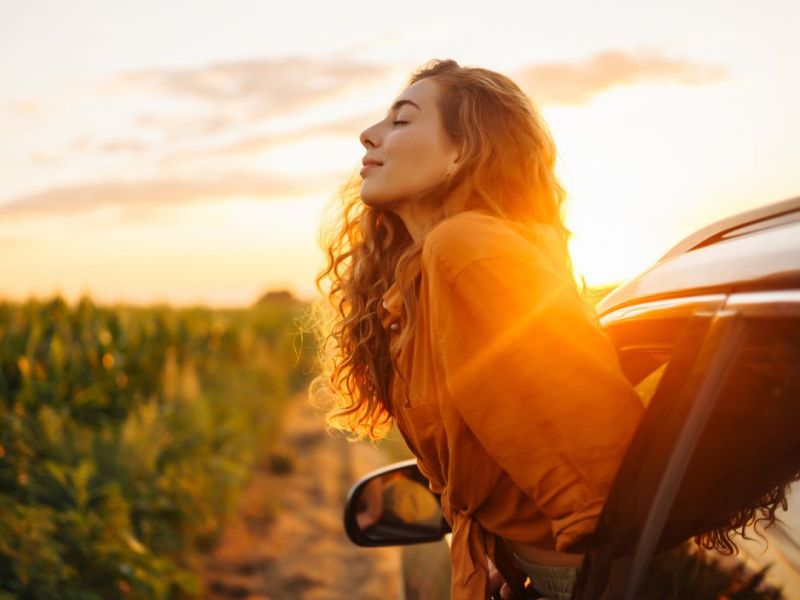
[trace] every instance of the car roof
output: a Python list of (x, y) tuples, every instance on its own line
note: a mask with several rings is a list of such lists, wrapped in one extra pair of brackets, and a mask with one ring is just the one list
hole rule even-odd
[(597, 304), (597, 314), (601, 315), (617, 308), (642, 301), (703, 293), (796, 287), (800, 284), (800, 196), (773, 203), (721, 219), (694, 232), (672, 247), (654, 265), (617, 287)]

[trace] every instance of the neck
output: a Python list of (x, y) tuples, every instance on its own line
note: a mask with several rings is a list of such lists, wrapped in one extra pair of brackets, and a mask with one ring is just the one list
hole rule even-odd
[(435, 205), (429, 202), (425, 204), (420, 202), (412, 204), (406, 203), (394, 209), (395, 214), (401, 218), (415, 243), (421, 243), (428, 229), (441, 219), (465, 211), (469, 195), (462, 185), (450, 194), (442, 205)]

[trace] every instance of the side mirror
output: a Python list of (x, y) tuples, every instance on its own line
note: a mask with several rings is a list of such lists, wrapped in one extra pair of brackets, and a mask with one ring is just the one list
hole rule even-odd
[(349, 539), (356, 545), (370, 547), (414, 544), (439, 541), (451, 530), (442, 513), (439, 496), (430, 491), (428, 481), (417, 468), (415, 459), (410, 459), (374, 471), (361, 479), (350, 489), (344, 508), (344, 526)]

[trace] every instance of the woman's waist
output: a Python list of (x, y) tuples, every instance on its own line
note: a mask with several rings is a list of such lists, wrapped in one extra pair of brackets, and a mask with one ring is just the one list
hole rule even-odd
[(520, 558), (535, 565), (548, 566), (578, 566), (582, 563), (584, 556), (583, 554), (561, 552), (552, 549), (543, 548), (527, 543), (504, 539), (512, 551)]

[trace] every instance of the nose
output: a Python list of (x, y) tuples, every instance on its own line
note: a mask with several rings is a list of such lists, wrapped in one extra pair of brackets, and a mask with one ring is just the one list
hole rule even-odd
[(361, 144), (366, 148), (370, 146), (372, 147), (376, 146), (375, 140), (374, 129), (374, 125), (369, 127), (362, 131), (359, 137)]

